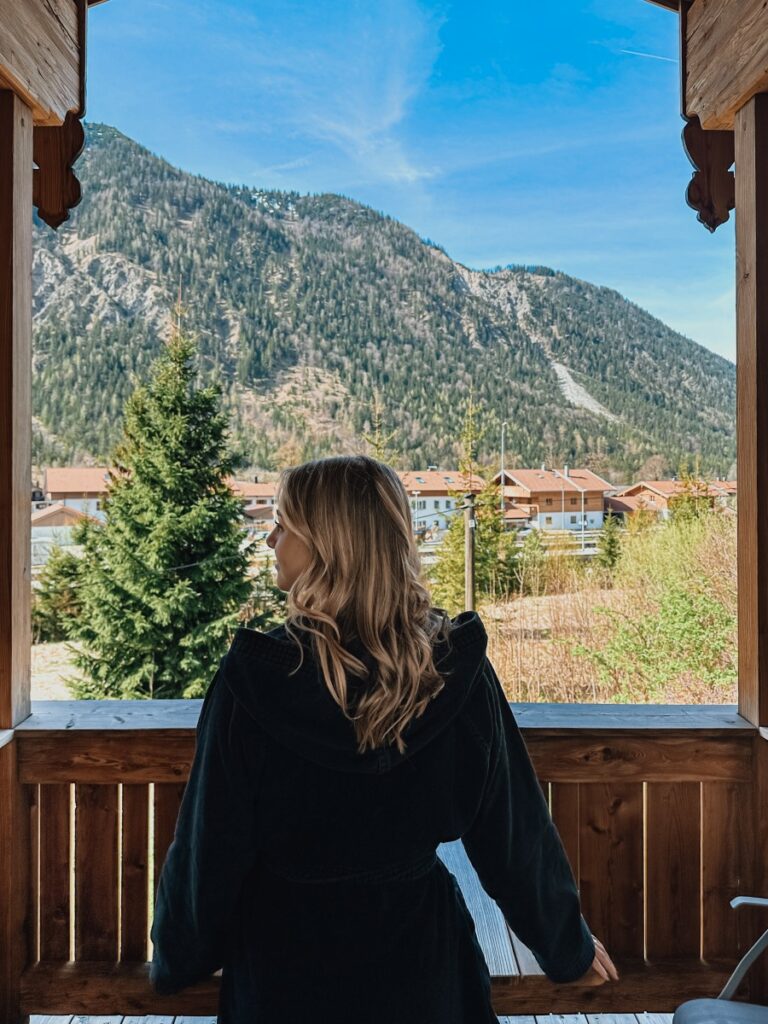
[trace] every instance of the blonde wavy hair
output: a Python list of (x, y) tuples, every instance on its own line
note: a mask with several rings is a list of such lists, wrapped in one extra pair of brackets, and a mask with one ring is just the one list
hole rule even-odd
[[(354, 724), (359, 753), (394, 743), (401, 754), (407, 749), (402, 735), (411, 720), (420, 716), (446, 683), (433, 661), (433, 643), (448, 639), (453, 624), (444, 611), (432, 608), (413, 532), (408, 497), (400, 478), (390, 466), (364, 455), (319, 458), (281, 472), (276, 498), (282, 523), (304, 541), (311, 553), (310, 562), (288, 591), (286, 629), (301, 651), (300, 669), (304, 654), (301, 633), (310, 634), (312, 649), (332, 698)], [(372, 682), (361, 691), (354, 710), (350, 707), (347, 674)], [(374, 660), (372, 670), (346, 647), (356, 639)]]

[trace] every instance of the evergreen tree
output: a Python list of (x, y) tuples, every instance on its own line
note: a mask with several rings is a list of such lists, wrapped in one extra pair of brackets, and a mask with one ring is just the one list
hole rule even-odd
[[(478, 599), (497, 599), (507, 596), (515, 587), (517, 574), (515, 533), (504, 532), (499, 503), (499, 486), (493, 483), (487, 483), (475, 500), (475, 588)], [(432, 569), (431, 591), (435, 604), (454, 614), (464, 609), (465, 583), (464, 560), (464, 513), (456, 513), (452, 518)]]
[(67, 639), (70, 625), (80, 615), (80, 597), (78, 587), (80, 559), (57, 544), (52, 547), (46, 563), (39, 576), (38, 585), (32, 592), (32, 625), (33, 643), (57, 642)]
[(598, 553), (596, 557), (597, 564), (608, 570), (613, 570), (618, 562), (621, 554), (621, 539), (620, 528), (617, 517), (612, 514), (608, 514), (603, 523), (598, 541)]
[(104, 524), (77, 524), (74, 537), (84, 546), (79, 580), (82, 611), (71, 632), (81, 645), (74, 659), (84, 679), (70, 681), (77, 697), (201, 697), (205, 692), (250, 591), (240, 501), (225, 481), (233, 470), (224, 415), (219, 411), (220, 385), (197, 386), (194, 364), (195, 344), (177, 326), (144, 385), (137, 387), (126, 403), (123, 437), (112, 457)]

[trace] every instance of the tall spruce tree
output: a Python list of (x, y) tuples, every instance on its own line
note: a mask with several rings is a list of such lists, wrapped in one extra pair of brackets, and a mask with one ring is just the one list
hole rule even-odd
[(194, 361), (196, 346), (180, 327), (180, 318), (163, 352), (151, 367), (146, 385), (139, 385), (126, 402), (123, 436), (112, 456), (104, 524), (88, 524), (76, 538), (84, 547), (79, 584), (82, 612), (69, 635), (80, 643), (74, 660), (84, 678), (69, 681), (76, 697), (170, 698), (203, 696), (250, 591), (240, 501), (225, 481), (234, 470), (225, 417), (220, 410), (221, 385), (199, 386)]

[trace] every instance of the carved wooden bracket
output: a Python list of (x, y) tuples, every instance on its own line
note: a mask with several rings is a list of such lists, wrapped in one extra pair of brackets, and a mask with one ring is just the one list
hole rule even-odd
[(55, 229), (69, 217), (69, 211), (81, 201), (81, 185), (71, 168), (82, 151), (84, 144), (84, 131), (77, 114), (68, 113), (63, 125), (54, 127), (35, 127), (33, 135), (33, 157), (36, 167), (33, 173), (33, 202), (41, 219)]
[(40, 218), (51, 227), (55, 229), (69, 217), (69, 211), (79, 203), (81, 198), (81, 186), (71, 168), (84, 148), (84, 132), (81, 122), (85, 112), (85, 84), (87, 5), (86, 0), (74, 0), (77, 11), (78, 48), (80, 63), (79, 105), (77, 111), (68, 112), (61, 126), (35, 126), (33, 132), (33, 159), (36, 166), (33, 172), (33, 203), (37, 208)]
[(703, 130), (697, 116), (688, 118), (682, 134), (684, 149), (695, 170), (686, 192), (686, 201), (698, 214), (698, 220), (712, 232), (721, 224), (729, 220), (729, 211), (735, 208), (735, 175), (730, 169), (734, 162), (734, 132), (726, 130)]

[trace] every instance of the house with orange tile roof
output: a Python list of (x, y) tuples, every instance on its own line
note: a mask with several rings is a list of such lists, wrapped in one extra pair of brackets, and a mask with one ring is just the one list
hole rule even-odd
[(485, 485), (483, 478), (476, 474), (469, 476), (456, 470), (438, 470), (434, 466), (424, 470), (396, 471), (408, 495), (416, 533), (430, 532), (439, 533), (447, 529), (456, 509), (462, 505), (462, 496), (467, 493), (479, 493)]
[[(611, 484), (588, 469), (565, 467), (561, 470), (543, 465), (538, 469), (504, 469), (503, 492), (505, 505), (523, 510), (528, 514), (531, 527), (547, 530), (562, 530), (577, 531), (598, 529), (603, 525), (606, 494), (614, 489)], [(501, 484), (501, 472), (493, 479)]]
[[(661, 519), (668, 519), (671, 515), (675, 502), (688, 491), (689, 486), (684, 480), (660, 480), (640, 481), (615, 493), (612, 497), (612, 503), (622, 503), (628, 506), (625, 511), (616, 506), (616, 511), (623, 511), (625, 515), (642, 508), (650, 510), (658, 514)], [(701, 481), (702, 487), (694, 493), (707, 500), (711, 508), (730, 508), (736, 496), (736, 481)]]
[(260, 482), (257, 478), (252, 481), (246, 481), (228, 477), (227, 482), (231, 488), (242, 500), (244, 509), (260, 506), (274, 506), (277, 487), (277, 482)]
[(53, 503), (59, 503), (100, 519), (104, 520), (104, 514), (100, 506), (107, 491), (109, 467), (102, 466), (84, 467), (50, 467), (45, 469), (42, 489), (45, 501)]

